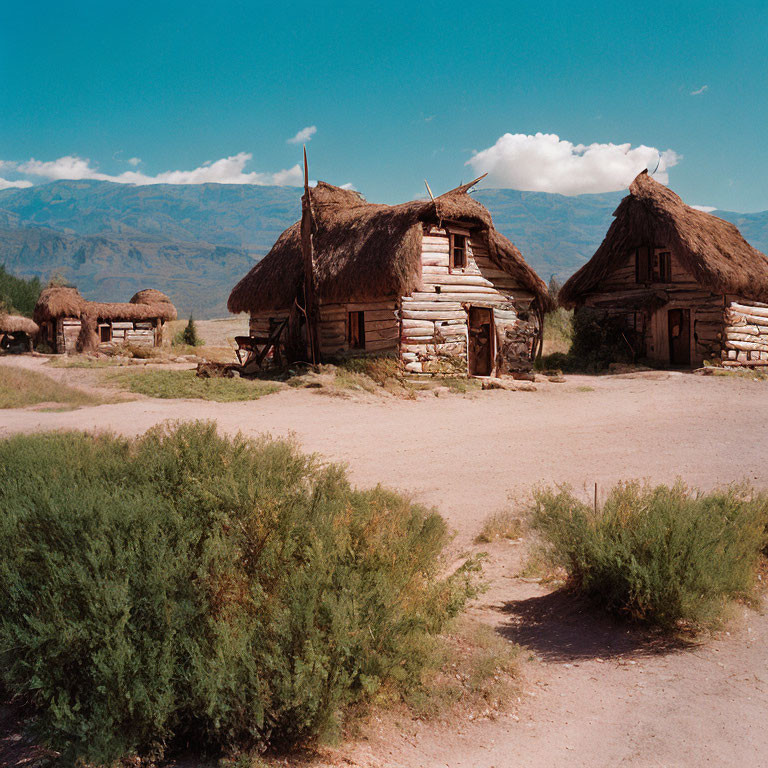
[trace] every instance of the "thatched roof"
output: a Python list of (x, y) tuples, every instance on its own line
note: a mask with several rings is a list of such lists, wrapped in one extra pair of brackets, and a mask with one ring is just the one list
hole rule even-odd
[[(545, 284), (525, 262), (517, 248), (494, 228), (489, 211), (467, 193), (470, 185), (462, 186), (431, 201), (416, 201), (392, 206), (367, 203), (358, 193), (320, 182), (310, 192), (316, 227), (314, 240), (316, 288), (319, 298), (324, 302), (365, 301), (388, 296), (409, 294), (418, 286), (421, 275), (421, 233), (423, 224), (449, 220), (463, 222), (477, 230), (487, 243), (491, 259), (502, 269), (517, 279), (521, 285), (538, 296), (542, 307), (549, 307), (550, 301)], [(232, 313), (281, 310), (291, 307), (304, 282), (300, 238), (300, 221), (284, 231), (270, 251), (232, 290), (227, 304)]]
[(176, 308), (162, 292), (152, 289), (147, 289), (139, 292), (127, 303), (107, 303), (87, 301), (80, 294), (76, 288), (66, 287), (51, 287), (42, 291), (34, 311), (34, 318), (39, 323), (50, 319), (63, 317), (80, 318), (90, 316), (98, 319), (120, 321), (139, 321), (159, 318), (164, 321), (175, 320), (177, 316)]
[(611, 270), (625, 261), (629, 252), (639, 246), (654, 245), (667, 247), (676, 254), (682, 264), (703, 287), (718, 293), (731, 293), (762, 301), (768, 301), (768, 257), (748, 244), (734, 225), (717, 217), (690, 207), (668, 188), (652, 179), (644, 170), (630, 185), (630, 194), (623, 199), (613, 214), (615, 218), (605, 238), (593, 257), (566, 282), (559, 292), (559, 302), (567, 308), (578, 304), (584, 295), (594, 291)]
[(23, 316), (6, 314), (0, 314), (0, 333), (16, 333), (23, 332), (30, 336), (35, 336), (39, 331), (38, 325), (31, 319)]

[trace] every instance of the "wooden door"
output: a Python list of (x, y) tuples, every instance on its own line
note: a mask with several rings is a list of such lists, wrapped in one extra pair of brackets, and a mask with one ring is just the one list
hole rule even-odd
[(690, 309), (668, 309), (668, 323), (669, 353), (670, 365), (689, 366), (691, 361)]
[(477, 376), (490, 376), (493, 369), (493, 343), (494, 335), (492, 311), (490, 308), (476, 307), (469, 307), (469, 331), (468, 370), (470, 375)]

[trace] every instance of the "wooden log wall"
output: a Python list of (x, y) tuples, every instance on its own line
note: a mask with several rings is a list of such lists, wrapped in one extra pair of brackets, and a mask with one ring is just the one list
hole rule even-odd
[(468, 317), (467, 304), (494, 308), (497, 339), (497, 367), (503, 370), (508, 356), (514, 358), (527, 348), (530, 354), (528, 338), (521, 345), (520, 336), (530, 334), (527, 328), (521, 329), (518, 320), (519, 313), (528, 311), (535, 296), (520, 287), (511, 276), (496, 266), (490, 259), (485, 243), (477, 238), (467, 238), (467, 267), (451, 271), (449, 267), (449, 236), (447, 230), (434, 227), (424, 232), (422, 240), (422, 280), (411, 295), (402, 298), (400, 351), (406, 370), (416, 373), (430, 373), (467, 372)]
[[(702, 288), (673, 251), (670, 260), (670, 283), (637, 284), (636, 280), (635, 252), (630, 250), (625, 260), (609, 272), (584, 302), (593, 308), (610, 307), (610, 311), (620, 311), (622, 302), (626, 302), (628, 315), (633, 312), (633, 302), (653, 290), (663, 302), (663, 306), (656, 310), (644, 310), (647, 321), (644, 326), (643, 345), (647, 357), (663, 362), (669, 362), (668, 309), (681, 308), (690, 310), (691, 326), (691, 358), (694, 365), (705, 359), (716, 359), (721, 356), (724, 303), (723, 296)], [(665, 248), (657, 248), (660, 253)]]
[(721, 355), (724, 366), (761, 366), (768, 365), (768, 304), (729, 297), (728, 305), (725, 312), (725, 322), (722, 337), (722, 350)]
[(349, 336), (348, 319), (350, 312), (363, 312), (365, 327), (365, 349), (360, 351), (379, 353), (397, 350), (400, 330), (397, 313), (398, 305), (397, 298), (393, 296), (379, 301), (337, 304), (320, 304), (319, 333), (321, 353), (326, 358), (359, 351), (349, 349), (348, 340)]

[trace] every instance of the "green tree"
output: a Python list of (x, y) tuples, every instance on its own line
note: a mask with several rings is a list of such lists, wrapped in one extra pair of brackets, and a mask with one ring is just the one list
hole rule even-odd
[(196, 326), (192, 315), (190, 315), (188, 323), (184, 329), (177, 335), (176, 340), (178, 344), (186, 345), (195, 347), (203, 344), (202, 340), (198, 337)]
[(5, 310), (12, 313), (17, 313), (28, 316), (32, 315), (36, 303), (42, 289), (42, 284), (38, 278), (24, 279), (11, 274), (0, 264), (0, 306), (4, 306)]

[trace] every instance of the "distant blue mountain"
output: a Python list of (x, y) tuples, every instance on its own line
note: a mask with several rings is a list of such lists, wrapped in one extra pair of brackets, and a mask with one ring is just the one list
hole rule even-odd
[[(78, 286), (85, 297), (109, 301), (126, 300), (141, 287), (155, 287), (169, 294), (183, 315), (193, 311), (200, 318), (225, 315), (228, 291), (273, 244), (281, 232), (300, 217), (300, 190), (295, 188), (213, 184), (132, 186), (98, 181), (61, 181), (29, 188), (0, 190), (0, 262), (17, 275), (47, 277), (58, 271)], [(474, 196), (490, 210), (497, 228), (515, 243), (532, 266), (547, 281), (553, 274), (564, 280), (591, 257), (604, 236), (622, 193), (568, 197), (554, 194), (481, 189)], [(768, 252), (768, 212), (745, 214), (719, 211), (715, 214), (735, 223), (754, 246)]]

